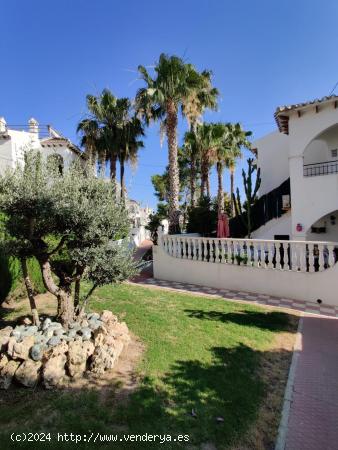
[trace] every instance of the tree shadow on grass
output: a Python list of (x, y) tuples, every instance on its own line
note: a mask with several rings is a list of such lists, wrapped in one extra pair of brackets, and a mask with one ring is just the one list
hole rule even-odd
[(244, 310), (240, 310), (237, 312), (233, 312), (229, 313), (220, 311), (211, 311), (192, 309), (187, 309), (183, 311), (188, 314), (189, 317), (204, 320), (218, 321), (224, 323), (234, 323), (239, 325), (259, 328), (265, 330), (269, 330), (277, 332), (289, 331), (290, 325), (289, 315), (285, 313), (276, 311), (270, 312), (260, 312)]
[[(201, 443), (212, 442), (219, 449), (227, 448), (232, 445), (236, 445), (246, 432), (254, 425), (267, 394), (267, 388), (259, 374), (261, 357), (280, 361), (282, 357), (291, 359), (291, 353), (287, 351), (269, 352), (258, 352), (242, 344), (234, 348), (217, 347), (211, 348), (212, 362), (190, 361), (176, 361), (158, 385), (148, 378), (133, 396), (130, 403), (120, 415), (120, 419), (127, 422), (129, 430), (134, 433), (154, 433), (175, 435), (179, 433), (189, 435), (189, 443), (200, 448)], [(272, 413), (266, 426), (265, 435), (260, 437), (266, 447), (272, 449), (278, 425), (280, 408), (280, 401), (275, 411), (273, 404), (268, 406)], [(187, 443), (169, 442), (151, 448), (179, 449), (187, 447)], [(150, 448), (139, 442), (137, 448)], [(287, 369), (282, 382), (286, 381)], [(121, 448), (132, 448), (122, 444)], [(282, 388), (280, 397), (281, 401), (283, 393)]]
[[(90, 431), (104, 435), (118, 434), (122, 439), (123, 433), (139, 435), (145, 439), (145, 434), (162, 435), (162, 441), (158, 437), (156, 442), (141, 441), (139, 436), (138, 441), (128, 442), (120, 441), (116, 444), (98, 441), (95, 443), (81, 442), (81, 448), (94, 450), (110, 448), (115, 445), (120, 449), (167, 449), (200, 449), (202, 443), (211, 442), (220, 450), (237, 444), (249, 429), (254, 426), (269, 389), (277, 390), (278, 386), (270, 386), (261, 379), (260, 364), (262, 358), (268, 358), (272, 361), (280, 361), (281, 357), (291, 359), (291, 352), (286, 351), (270, 352), (259, 352), (243, 344), (232, 348), (216, 347), (210, 349), (210, 357), (207, 361), (193, 360), (177, 360), (160, 380), (147, 377), (143, 380), (128, 402), (115, 404), (114, 395), (110, 403), (100, 401), (100, 389), (86, 389), (61, 392), (39, 392), (39, 400), (34, 401), (34, 392), (21, 391), (20, 404), (10, 403), (6, 405), (15, 421), (15, 430), (10, 430), (2, 417), (1, 424), (7, 430), (6, 435), (1, 433), (2, 442), (10, 444), (5, 448), (17, 448), (28, 449), (32, 448), (31, 443), (9, 443), (10, 431), (49, 431), (54, 434), (53, 441), (49, 443), (34, 442), (34, 448), (74, 449), (74, 442), (56, 442), (55, 438), (56, 432), (86, 434)], [(270, 415), (264, 431), (264, 447), (258, 445), (247, 448), (272, 448), (278, 424), (280, 408), (280, 401), (276, 407), (269, 402)], [(17, 412), (11, 410), (19, 407), (22, 402), (31, 404), (30, 417), (35, 414), (39, 420), (34, 420), (34, 430), (27, 430), (27, 417), (21, 407)], [(187, 435), (190, 441), (177, 442), (172, 441), (178, 434)], [(167, 435), (171, 435), (171, 441), (163, 439)], [(285, 380), (288, 373), (285, 369)]]

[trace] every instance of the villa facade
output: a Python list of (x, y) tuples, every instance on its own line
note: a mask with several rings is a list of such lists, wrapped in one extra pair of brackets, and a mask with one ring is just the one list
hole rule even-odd
[(24, 153), (31, 149), (39, 150), (44, 157), (48, 158), (52, 157), (57, 159), (59, 165), (60, 171), (66, 170), (75, 159), (79, 157), (83, 157), (81, 150), (68, 139), (63, 136), (50, 126), (40, 127), (38, 122), (33, 117), (29, 120), (28, 125), (12, 126), (8, 126), (4, 118), (0, 117), (0, 174), (4, 173), (7, 169), (13, 169), (19, 165), (24, 165)]
[(338, 242), (338, 96), (330, 96), (314, 101), (277, 108), (275, 115), (278, 131), (269, 134), (255, 141), (253, 146), (257, 154), (257, 165), (261, 170), (261, 184), (259, 195), (263, 208), (273, 208), (273, 214), (267, 214), (267, 219), (252, 233), (252, 237), (258, 239), (280, 239), (322, 241)]

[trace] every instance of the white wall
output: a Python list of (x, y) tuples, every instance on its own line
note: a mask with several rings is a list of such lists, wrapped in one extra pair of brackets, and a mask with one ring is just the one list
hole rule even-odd
[(154, 277), (158, 279), (189, 283), (223, 289), (238, 290), (263, 294), (298, 300), (315, 302), (320, 298), (324, 304), (338, 306), (338, 263), (329, 269), (319, 272), (312, 273), (296, 272), (287, 270), (283, 271), (274, 269), (263, 269), (254, 267), (242, 266), (220, 263), (213, 263), (174, 258), (170, 256), (159, 246), (153, 246), (154, 268)]
[(71, 164), (78, 156), (71, 150), (67, 147), (61, 147), (57, 146), (59, 147), (43, 147), (39, 148), (43, 157), (48, 159), (48, 156), (58, 154), (62, 156), (64, 163), (64, 169), (68, 169)]
[(12, 152), (12, 143), (10, 139), (6, 138), (7, 139), (1, 138), (0, 139), (0, 175), (4, 174), (4, 172), (8, 169), (10, 169), (14, 168), (14, 162)]
[(275, 235), (289, 235), (291, 239), (291, 211), (289, 211), (279, 218), (273, 219), (268, 222), (257, 230), (252, 233), (252, 237), (255, 239), (272, 239), (273, 241)]
[(277, 131), (267, 135), (260, 139), (253, 142), (252, 147), (258, 149), (257, 164), (261, 171), (261, 177), (262, 179), (261, 186), (259, 190), (259, 196), (262, 196), (277, 187), (289, 177), (289, 166), (288, 161), (289, 147), (289, 137)]

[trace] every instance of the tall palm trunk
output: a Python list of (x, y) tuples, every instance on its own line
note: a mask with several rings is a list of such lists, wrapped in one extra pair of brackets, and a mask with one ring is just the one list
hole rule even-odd
[(99, 177), (104, 177), (105, 169), (106, 157), (106, 153), (107, 152), (103, 151), (98, 154), (98, 161)]
[(38, 312), (36, 305), (33, 288), (32, 285), (28, 272), (27, 266), (27, 262), (26, 258), (21, 258), (20, 261), (25, 285), (30, 305), (32, 315), (33, 323), (33, 324), (38, 326), (40, 323)]
[(120, 178), (121, 196), (121, 200), (124, 201), (125, 199), (125, 161), (124, 157), (120, 156)]
[(224, 199), (223, 180), (223, 167), (222, 162), (218, 161), (216, 166), (217, 170), (218, 184), (217, 198), (218, 208), (218, 214), (221, 214), (224, 210)]
[(209, 162), (207, 156), (203, 153), (201, 160), (201, 197), (203, 197), (206, 195), (206, 191), (208, 192), (209, 189), (210, 192), (210, 185), (208, 189), (208, 183), (209, 175)]
[(230, 169), (230, 192), (231, 206), (231, 210), (232, 216), (235, 216), (235, 208), (233, 199), (234, 193), (234, 177), (235, 169), (236, 168), (232, 167)]
[(195, 207), (195, 203), (196, 181), (196, 160), (194, 156), (191, 156), (191, 160), (190, 164), (191, 168), (190, 175), (190, 195), (191, 199), (190, 200), (191, 206), (192, 208)]
[(178, 120), (177, 115), (177, 109), (173, 101), (168, 101), (167, 106), (167, 135), (168, 143), (169, 175), (169, 234), (179, 233), (179, 177), (178, 162), (177, 139), (177, 124)]
[(207, 195), (210, 199), (211, 197), (210, 180), (209, 166), (208, 169), (206, 176), (207, 176), (206, 181)]
[(110, 177), (111, 181), (115, 183), (116, 181), (116, 170), (117, 160), (117, 156), (115, 153), (111, 153), (110, 156)]

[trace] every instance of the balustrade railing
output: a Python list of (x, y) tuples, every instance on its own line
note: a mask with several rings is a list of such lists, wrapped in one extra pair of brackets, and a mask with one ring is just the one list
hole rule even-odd
[(255, 267), (262, 269), (287, 270), (306, 272), (315, 272), (322, 271), (334, 265), (338, 258), (338, 243), (330, 242), (302, 241), (266, 240), (248, 239), (214, 238), (196, 237), (191, 237), (183, 235), (164, 235), (159, 231), (158, 244), (172, 257), (197, 261)]

